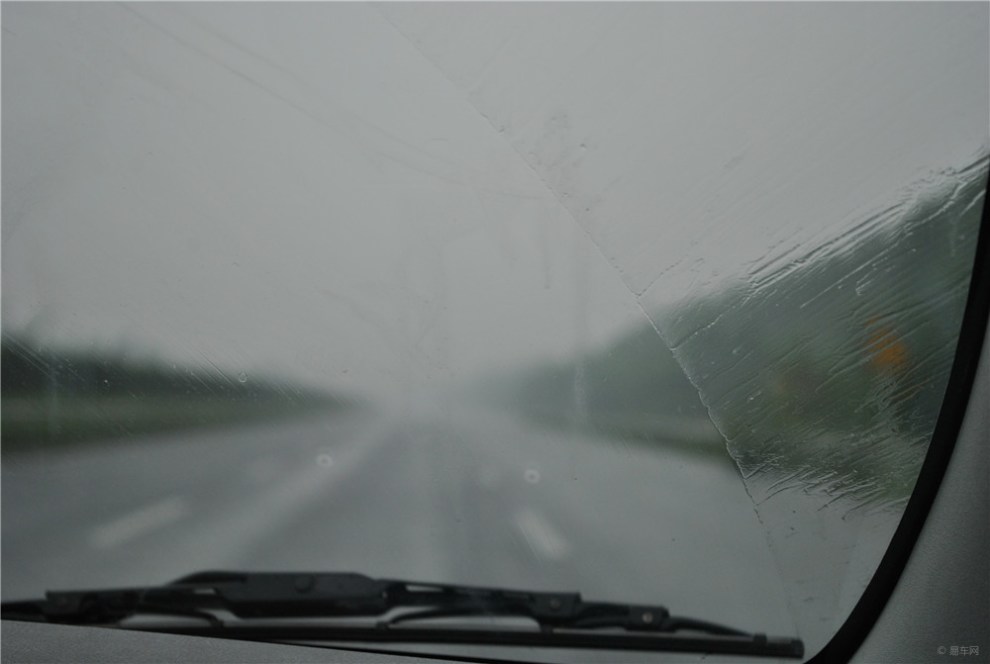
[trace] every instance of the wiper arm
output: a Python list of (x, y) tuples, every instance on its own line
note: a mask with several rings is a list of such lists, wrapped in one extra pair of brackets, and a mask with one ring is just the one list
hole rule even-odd
[[(162, 586), (80, 591), (48, 591), (44, 600), (3, 603), (3, 619), (37, 620), (55, 623), (116, 625), (135, 616), (173, 615), (203, 619), (208, 627), (169, 627), (163, 631), (258, 639), (300, 639), (423, 642), (487, 643), (729, 653), (790, 657), (803, 657), (803, 642), (793, 638), (770, 638), (705, 621), (673, 616), (662, 606), (584, 601), (579, 593), (540, 592), (372, 578), (352, 573), (261, 573), (205, 572), (187, 576)], [(523, 617), (534, 621), (541, 631), (454, 629), (407, 629), (399, 626), (417, 620), (467, 616)], [(345, 618), (379, 618), (372, 626), (257, 624), (258, 620), (288, 618)], [(216, 614), (219, 610), (229, 612), (241, 620), (227, 624)], [(620, 629), (624, 633), (587, 632), (605, 628)]]

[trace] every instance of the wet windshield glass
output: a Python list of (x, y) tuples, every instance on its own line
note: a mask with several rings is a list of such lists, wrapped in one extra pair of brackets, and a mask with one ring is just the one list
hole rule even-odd
[(762, 632), (801, 636), (812, 655), (840, 625), (873, 573), (910, 494), (942, 401), (969, 281), (988, 174), (988, 9), (986, 4), (509, 4), (220, 4), (50, 5), (3, 5), (2, 594), (6, 600), (41, 594), (46, 588), (159, 583), (201, 569), (358, 571), (378, 576), (580, 592), (594, 599), (665, 604), (675, 611)]

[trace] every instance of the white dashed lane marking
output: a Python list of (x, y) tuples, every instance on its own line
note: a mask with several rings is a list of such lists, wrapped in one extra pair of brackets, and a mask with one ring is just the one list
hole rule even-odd
[(531, 549), (539, 556), (549, 560), (561, 560), (570, 553), (570, 545), (566, 540), (548, 521), (537, 512), (527, 507), (516, 513), (514, 520), (516, 526)]
[(106, 549), (115, 547), (177, 521), (187, 513), (188, 506), (185, 500), (178, 496), (171, 496), (129, 513), (94, 529), (90, 532), (89, 541), (92, 546), (99, 549)]

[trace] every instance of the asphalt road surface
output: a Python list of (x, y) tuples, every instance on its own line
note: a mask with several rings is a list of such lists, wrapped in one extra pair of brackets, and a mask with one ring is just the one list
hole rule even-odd
[(740, 479), (730, 464), (673, 452), (662, 453), (631, 441), (542, 429), (500, 413), (440, 411), (410, 415), (359, 412), (217, 431), (160, 435), (37, 455), (5, 458), (2, 469), (2, 596), (7, 600), (40, 596), (43, 590), (162, 583), (191, 572), (208, 569), (350, 571), (385, 577), (581, 592), (586, 599), (665, 604), (673, 613), (710, 619), (776, 635), (796, 633), (766, 537)]

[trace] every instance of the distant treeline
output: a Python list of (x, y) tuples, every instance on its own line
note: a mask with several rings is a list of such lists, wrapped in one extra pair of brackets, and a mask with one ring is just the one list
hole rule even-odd
[(229, 374), (211, 366), (190, 367), (146, 360), (140, 361), (113, 354), (68, 347), (46, 347), (21, 335), (3, 334), (0, 350), (0, 385), (4, 396), (30, 395), (57, 391), (69, 396), (125, 395), (133, 396), (192, 395), (215, 398), (246, 399), (328, 399), (327, 393), (279, 383), (264, 377)]
[(506, 382), (499, 399), (534, 418), (555, 425), (590, 427), (604, 432), (621, 434), (628, 437), (664, 439), (668, 442), (713, 443), (721, 448), (722, 442), (710, 421), (696, 390), (652, 327), (645, 325), (628, 332), (607, 347), (585, 355), (575, 362), (536, 366)]
[(357, 405), (354, 400), (338, 394), (302, 387), (266, 376), (231, 374), (213, 365), (193, 367), (153, 361), (128, 359), (122, 355), (77, 348), (41, 345), (23, 334), (3, 334), (0, 352), (0, 386), (2, 390), (0, 433), (5, 453), (87, 440), (102, 440), (170, 430), (222, 426), (319, 410), (336, 409)]
[(850, 489), (888, 499), (908, 493), (940, 409), (968, 289), (987, 178), (986, 157), (959, 171), (943, 173), (905, 188), (898, 200), (840, 236), (793, 252), (741, 276), (718, 293), (686, 298), (678, 308), (654, 313), (664, 339), (647, 323), (605, 347), (564, 364), (543, 365), (496, 381), (502, 401), (541, 420), (625, 431), (670, 446), (679, 434), (706, 431), (686, 424), (712, 418), (744, 472), (770, 471), (778, 481), (783, 473), (804, 484), (835, 490)]

